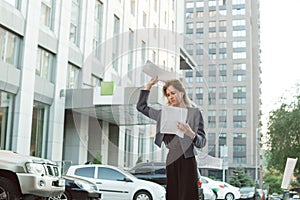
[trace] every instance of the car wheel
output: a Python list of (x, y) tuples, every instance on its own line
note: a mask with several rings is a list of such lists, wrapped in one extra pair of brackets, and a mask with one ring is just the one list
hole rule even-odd
[(12, 181), (6, 178), (2, 177), (0, 177), (0, 199), (3, 200), (14, 200), (19, 199), (19, 193), (16, 188), (16, 187)]
[(234, 200), (235, 199), (233, 194), (231, 193), (227, 193), (225, 196), (225, 200)]
[(152, 200), (152, 197), (150, 193), (146, 191), (141, 191), (137, 192), (134, 196), (133, 200)]

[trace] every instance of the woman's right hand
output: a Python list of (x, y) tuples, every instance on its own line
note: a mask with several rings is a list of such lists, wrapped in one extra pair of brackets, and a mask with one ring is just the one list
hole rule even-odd
[(159, 77), (155, 76), (151, 78), (147, 84), (145, 88), (145, 90), (150, 90), (152, 86), (158, 82), (158, 78)]

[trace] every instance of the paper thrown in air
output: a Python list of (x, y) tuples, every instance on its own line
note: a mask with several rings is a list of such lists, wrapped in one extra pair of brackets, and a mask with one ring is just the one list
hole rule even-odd
[(182, 138), (184, 137), (184, 133), (178, 130), (177, 125), (178, 122), (186, 123), (187, 117), (187, 109), (185, 108), (181, 108), (169, 106), (162, 106), (161, 113), (161, 117), (160, 132), (163, 133), (173, 134), (177, 135)]
[(157, 76), (159, 81), (165, 81), (178, 78), (177, 77), (177, 74), (174, 72), (168, 71), (161, 68), (150, 61), (148, 60), (143, 67), (143, 72), (150, 76), (151, 77)]

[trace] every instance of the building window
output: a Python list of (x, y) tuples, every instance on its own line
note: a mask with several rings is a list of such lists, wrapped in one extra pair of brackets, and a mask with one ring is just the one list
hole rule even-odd
[(222, 105), (226, 105), (227, 103), (227, 88), (225, 85), (224, 87), (220, 87), (219, 90), (219, 104)]
[(208, 4), (210, 8), (211, 7), (215, 7), (217, 4), (216, 0), (209, 0)]
[(42, 25), (51, 29), (53, 28), (53, 21), (55, 20), (52, 20), (54, 13), (53, 13), (55, 9), (53, 8), (54, 6), (53, 0), (42, 0), (41, 5), (41, 17), (40, 21)]
[(209, 65), (209, 69), (208, 80), (210, 82), (216, 82), (216, 65), (212, 64), (214, 65)]
[(191, 70), (187, 70), (185, 73), (185, 81), (188, 83), (193, 83), (193, 71)]
[(232, 54), (233, 59), (246, 59), (247, 55), (246, 52), (233, 52), (233, 56)]
[(239, 82), (246, 81), (246, 64), (244, 63), (240, 63), (236, 64), (233, 64), (233, 77), (234, 81)]
[(246, 110), (244, 109), (234, 109), (233, 112), (233, 124), (234, 128), (245, 128), (246, 126)]
[(193, 10), (187, 10), (185, 14), (185, 16), (187, 19), (191, 19), (194, 18), (194, 14)]
[(6, 2), (17, 8), (19, 8), (19, 0), (5, 0)]
[(18, 65), (19, 58), (20, 44), (20, 37), (0, 27), (0, 60), (6, 63), (8, 63), (15, 66), (16, 68)]
[(244, 133), (233, 133), (233, 163), (237, 164), (241, 164), (241, 163), (245, 164), (246, 162), (246, 155), (247, 151), (246, 146), (246, 134)]
[(11, 149), (11, 141), (13, 121), (13, 116), (14, 98), (15, 98), (14, 95), (3, 91), (0, 91), (0, 149)]
[(223, 132), (219, 133), (219, 157), (221, 157), (221, 151), (222, 147), (224, 147), (227, 143), (227, 134)]
[(118, 58), (119, 54), (119, 41), (120, 25), (120, 20), (115, 14), (114, 19), (114, 34), (113, 41), (112, 58), (112, 65), (116, 72), (118, 72), (119, 68), (119, 62)]
[(70, 63), (68, 64), (67, 75), (67, 80), (66, 87), (67, 89), (71, 89), (78, 88), (79, 86), (79, 78), (80, 68)]
[(246, 23), (246, 20), (242, 19), (237, 19), (239, 20), (233, 20), (232, 23), (233, 28), (238, 27), (245, 27)]
[(37, 76), (39, 76), (50, 81), (52, 81), (51, 79), (52, 71), (54, 67), (54, 55), (48, 51), (44, 49), (39, 47), (38, 50), (37, 61), (36, 65), (36, 69), (35, 71)]
[(132, 165), (133, 161), (133, 143), (134, 138), (131, 132), (131, 130), (127, 129), (125, 131), (125, 137), (124, 152), (125, 150), (124, 157), (124, 167), (130, 167)]
[(246, 13), (245, 9), (243, 8), (233, 8), (232, 11), (232, 15), (245, 15)]
[(147, 15), (144, 11), (143, 13), (143, 26), (146, 27), (147, 25)]
[(208, 155), (215, 157), (216, 155), (216, 134), (214, 133), (208, 133)]
[(194, 2), (187, 2), (186, 5), (186, 9), (193, 9), (194, 7)]
[(246, 35), (246, 30), (236, 30), (238, 31), (233, 31), (232, 34), (233, 37), (245, 37)]
[(72, 0), (71, 15), (70, 32), (69, 36), (69, 40), (75, 44), (76, 45), (80, 44), (79, 43), (79, 30), (80, 12), (80, 1), (78, 0)]
[(157, 0), (154, 0), (154, 9), (156, 13), (158, 8), (158, 4)]
[(197, 1), (196, 2), (196, 8), (199, 9), (204, 8), (204, 4), (203, 0), (199, 0)]
[(139, 161), (143, 162), (144, 161), (143, 158), (145, 158), (146, 148), (146, 139), (145, 132), (144, 130), (140, 130), (139, 132), (138, 143), (138, 153), (139, 159), (143, 159)]
[(208, 110), (208, 128), (216, 128), (216, 110)]
[(195, 96), (196, 96), (195, 100), (197, 105), (203, 105), (203, 88), (201, 87), (196, 87), (195, 90)]
[(100, 1), (96, 0), (95, 7), (94, 25), (93, 45), (94, 54), (99, 60), (100, 58), (101, 51), (101, 47), (100, 45), (102, 40), (102, 36), (103, 18), (103, 5)]
[(245, 5), (245, 1), (247, 0), (232, 0), (232, 5)]
[(242, 48), (246, 48), (246, 41), (242, 40), (243, 41), (234, 41), (233, 44), (233, 49)]
[(130, 7), (130, 11), (133, 16), (135, 16), (135, 3), (136, 1), (135, 0), (131, 0)]
[(194, 26), (193, 22), (189, 22), (187, 23), (186, 24), (186, 33), (193, 33), (193, 30)]
[(196, 16), (197, 14), (197, 18), (200, 18), (204, 17), (204, 12), (202, 11), (197, 11)]
[(227, 110), (220, 110), (219, 113), (220, 111), (219, 116), (219, 128), (227, 128)]
[(129, 79), (132, 79), (133, 77), (133, 66), (134, 50), (134, 32), (130, 29), (129, 28), (129, 32), (128, 47), (128, 58), (127, 75)]
[(30, 145), (30, 155), (40, 157), (45, 157), (46, 155), (47, 146), (46, 139), (48, 127), (47, 125), (48, 123), (49, 109), (49, 105), (48, 105), (35, 101), (33, 105), (32, 124), (31, 142)]
[(198, 83), (203, 82), (203, 74), (202, 76), (203, 71), (202, 70), (200, 71), (196, 71), (196, 75), (195, 79), (196, 77), (195, 82)]

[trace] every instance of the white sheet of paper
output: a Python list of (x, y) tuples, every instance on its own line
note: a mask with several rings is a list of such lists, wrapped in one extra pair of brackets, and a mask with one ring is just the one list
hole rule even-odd
[(181, 108), (169, 106), (162, 106), (161, 114), (161, 118), (160, 131), (162, 133), (175, 134), (182, 138), (184, 137), (184, 133), (178, 130), (177, 125), (178, 122), (186, 123), (187, 117), (187, 109), (185, 108)]
[(174, 72), (168, 71), (161, 68), (150, 61), (148, 60), (143, 67), (143, 72), (150, 76), (151, 77), (158, 76), (158, 80), (161, 81), (165, 81), (178, 78), (177, 77), (177, 74)]

